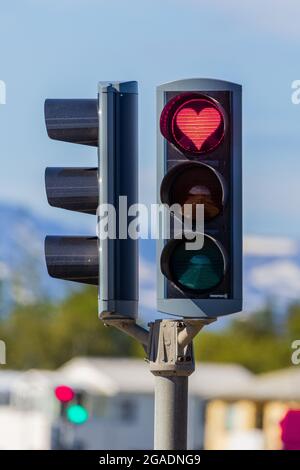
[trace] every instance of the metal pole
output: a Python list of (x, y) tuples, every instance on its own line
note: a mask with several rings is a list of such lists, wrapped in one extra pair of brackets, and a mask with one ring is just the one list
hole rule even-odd
[(140, 341), (147, 351), (147, 357), (149, 361), (151, 373), (155, 376), (155, 415), (154, 446), (155, 450), (187, 450), (188, 378), (195, 370), (192, 340), (202, 328), (202, 327), (214, 321), (214, 318), (174, 320), (157, 320), (149, 324), (150, 329), (149, 333), (136, 324), (134, 320), (126, 320), (122, 317), (101, 315), (102, 320), (108, 325), (112, 325)]
[(156, 450), (183, 450), (187, 449), (187, 421), (188, 399), (188, 376), (155, 376), (155, 417), (154, 446)]
[(150, 370), (155, 377), (155, 421), (154, 438), (155, 450), (187, 450), (187, 425), (188, 403), (188, 378), (195, 370), (192, 341), (195, 336), (205, 324), (211, 323), (213, 319), (189, 319), (187, 320), (157, 320), (149, 325), (150, 327), (148, 349), (148, 354), (150, 365)]

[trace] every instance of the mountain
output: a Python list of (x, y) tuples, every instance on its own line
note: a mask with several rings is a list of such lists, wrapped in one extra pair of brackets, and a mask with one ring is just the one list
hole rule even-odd
[[(71, 228), (68, 223), (48, 219), (34, 213), (30, 209), (0, 202), (0, 218), (1, 222), (0, 241), (0, 283), (1, 315), (5, 314), (15, 303), (30, 304), (41, 298), (59, 299), (64, 297), (68, 292), (81, 287), (76, 284), (50, 278), (45, 265), (43, 247), (45, 234), (80, 234), (88, 233), (85, 226), (79, 225)], [(259, 236), (250, 235), (245, 237), (244, 250), (244, 311), (252, 311), (262, 307), (268, 302), (272, 302), (279, 312), (283, 311), (289, 303), (300, 299), (300, 245), (298, 241), (286, 238)], [(156, 271), (155, 262), (155, 240), (140, 240), (140, 305), (142, 313), (148, 318), (152, 318), (157, 315), (155, 308), (156, 297), (155, 284)]]
[(70, 232), (69, 226), (42, 217), (34, 213), (30, 209), (1, 202), (0, 207), (0, 218), (1, 222), (0, 241), (0, 315), (6, 314), (14, 304), (32, 304), (41, 298), (58, 299), (63, 297), (72, 289), (76, 288), (75, 284), (52, 279), (48, 275), (44, 259), (44, 239), (47, 234), (63, 234), (71, 233), (82, 234), (82, 227), (77, 227)]
[(251, 236), (245, 237), (244, 246), (244, 287), (245, 309), (251, 311), (262, 307), (267, 302), (271, 303), (278, 311), (284, 313), (284, 310), (288, 304), (300, 300), (300, 245), (298, 241), (293, 239), (277, 237), (257, 236)]

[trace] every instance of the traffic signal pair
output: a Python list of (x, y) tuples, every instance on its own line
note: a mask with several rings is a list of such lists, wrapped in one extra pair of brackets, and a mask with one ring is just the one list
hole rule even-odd
[[(239, 311), (242, 307), (242, 189), (241, 156), (241, 87), (233, 83), (206, 79), (194, 79), (172, 82), (157, 88), (157, 170), (158, 204), (166, 204), (160, 237), (157, 243), (157, 307), (159, 311), (170, 314), (196, 318), (214, 317)], [(117, 220), (123, 217), (119, 204), (120, 195), (127, 198), (127, 208), (138, 202), (137, 103), (137, 82), (100, 83), (98, 100), (46, 100), (45, 117), (49, 137), (73, 143), (96, 146), (98, 150), (98, 168), (51, 168), (46, 170), (46, 186), (49, 203), (53, 206), (90, 214), (97, 214), (100, 222), (106, 204), (111, 204), (116, 210)], [(48, 271), (52, 277), (99, 285), (99, 311), (101, 318), (136, 318), (138, 311), (138, 243), (136, 239), (124, 238), (119, 232), (117, 222), (115, 238), (99, 236), (79, 237), (47, 237), (45, 247)], [(176, 221), (184, 216), (186, 205), (190, 206), (189, 225), (195, 237), (201, 238), (202, 244), (194, 249), (187, 245), (187, 235), (183, 228), (178, 231)], [(203, 207), (204, 229), (197, 233), (197, 206)], [(167, 237), (164, 229), (170, 223)], [(131, 220), (128, 216), (127, 228)], [(170, 206), (177, 208), (169, 211)]]
[(60, 415), (62, 418), (75, 425), (80, 425), (85, 423), (89, 418), (89, 414), (84, 404), (84, 394), (82, 391), (74, 390), (73, 388), (66, 385), (60, 385), (55, 388), (55, 396), (58, 401), (60, 405)]

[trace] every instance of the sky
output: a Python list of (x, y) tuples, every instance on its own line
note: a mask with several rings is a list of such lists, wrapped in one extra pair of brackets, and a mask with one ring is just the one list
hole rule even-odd
[(299, 180), (300, 106), (291, 103), (292, 82), (300, 78), (299, 60), (300, 41), (299, 12), (300, 6), (297, 0), (238, 1), (234, 0), (126, 0), (111, 2), (98, 0), (2, 0), (0, 12), (0, 79), (6, 83), (6, 104), (0, 104), (0, 200), (28, 206), (46, 217), (90, 225), (96, 225), (92, 217), (65, 212), (48, 206), (44, 186), (44, 170), (46, 166), (97, 166), (96, 149), (52, 141), (46, 135), (43, 116), (44, 98), (96, 98), (98, 81), (138, 80), (139, 84), (140, 102), (140, 197), (141, 202), (155, 202), (155, 119), (155, 87), (165, 82), (191, 77), (223, 79), (243, 84), (243, 125), (244, 233), (283, 236), (299, 238), (300, 221), (299, 212), (300, 190)]

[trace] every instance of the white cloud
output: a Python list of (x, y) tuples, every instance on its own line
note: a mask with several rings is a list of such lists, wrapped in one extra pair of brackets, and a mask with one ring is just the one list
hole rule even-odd
[(283, 297), (289, 299), (298, 299), (300, 296), (300, 267), (291, 261), (281, 260), (255, 267), (249, 274), (249, 280), (253, 287), (264, 291), (266, 295), (272, 295), (276, 297)]
[(247, 285), (246, 288), (244, 292), (243, 307), (243, 311), (246, 312), (250, 312), (262, 310), (266, 304), (266, 300), (264, 296), (260, 293), (262, 292), (257, 293), (253, 293), (251, 290), (247, 289)]
[(9, 279), (10, 275), (10, 271), (9, 268), (4, 262), (0, 261), (0, 279), (2, 280)]
[(154, 263), (149, 262), (142, 258), (140, 258), (139, 269), (139, 275), (140, 283), (143, 284), (152, 284), (152, 286), (155, 282), (156, 274), (156, 268)]
[(13, 297), (16, 302), (20, 304), (27, 305), (33, 304), (33, 303), (37, 301), (37, 299), (33, 292), (32, 292), (25, 287), (20, 285), (14, 285), (12, 288)]
[(244, 240), (244, 254), (251, 256), (260, 256), (264, 257), (269, 256), (276, 256), (280, 257), (287, 256), (295, 256), (299, 252), (299, 248), (298, 243), (294, 240), (288, 238), (280, 237), (254, 236), (247, 236)]
[(139, 298), (140, 296), (139, 302), (142, 307), (149, 309), (156, 309), (156, 289), (152, 288), (153, 289), (148, 288), (150, 289), (142, 289), (141, 288)]

